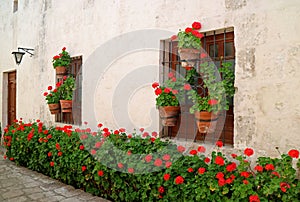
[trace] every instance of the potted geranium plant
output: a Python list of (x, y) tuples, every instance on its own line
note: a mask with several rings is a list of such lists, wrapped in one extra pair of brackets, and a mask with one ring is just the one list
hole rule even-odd
[(160, 117), (162, 120), (162, 125), (165, 126), (176, 126), (177, 122), (180, 112), (180, 102), (183, 101), (184, 95), (184, 89), (190, 89), (190, 85), (189, 84), (185, 84), (185, 80), (182, 78), (176, 78), (173, 72), (169, 73), (169, 78), (165, 83), (164, 85), (160, 85), (160, 84), (156, 82), (152, 84), (152, 86), (155, 90), (154, 91), (157, 97), (156, 100), (156, 105), (159, 111)]
[(187, 65), (191, 66), (195, 66), (195, 60), (199, 59), (200, 53), (201, 43), (201, 39), (204, 35), (198, 31), (201, 29), (201, 23), (199, 22), (193, 22), (191, 27), (186, 27), (184, 31), (180, 30), (177, 35), (178, 41), (178, 50), (181, 60), (185, 60), (187, 62), (182, 62), (182, 66), (187, 66)]
[(72, 112), (72, 106), (73, 92), (75, 89), (75, 79), (71, 76), (67, 77), (65, 76), (59, 88), (60, 93), (61, 95), (60, 104), (62, 112)]
[(58, 76), (62, 76), (66, 75), (67, 71), (67, 69), (69, 66), (71, 62), (71, 58), (69, 54), (66, 50), (66, 47), (63, 47), (62, 50), (62, 52), (57, 55), (54, 56), (52, 61), (53, 65), (53, 66), (56, 70), (56, 75)]
[(60, 92), (57, 87), (54, 90), (52, 86), (48, 86), (48, 91), (50, 92), (44, 92), (43, 96), (44, 95), (48, 105), (49, 109), (51, 113), (52, 114), (56, 114), (60, 113), (60, 104), (59, 102), (61, 98), (60, 97)]
[(214, 64), (209, 62), (205, 62), (201, 64), (200, 73), (204, 83), (201, 96), (196, 90), (192, 90), (187, 93), (189, 98), (194, 103), (189, 112), (194, 114), (196, 119), (199, 132), (204, 133), (209, 132), (213, 132), (218, 118), (219, 112), (229, 109), (229, 98), (233, 97), (235, 91), (234, 86), (234, 75), (231, 63), (227, 62), (222, 63), (222, 67), (217, 70), (222, 74), (221, 78), (217, 79), (216, 74), (216, 68)]

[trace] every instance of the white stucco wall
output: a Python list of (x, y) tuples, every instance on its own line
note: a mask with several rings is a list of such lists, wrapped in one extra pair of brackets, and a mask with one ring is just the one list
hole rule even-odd
[[(1, 74), (0, 89), (2, 89), (2, 73), (13, 69), (17, 69), (17, 117), (27, 120), (39, 118), (48, 122), (53, 122), (53, 116), (49, 113), (42, 94), (49, 84), (54, 84), (55, 74), (51, 61), (53, 56), (59, 52), (61, 48), (65, 46), (72, 56), (83, 55), (83, 64), (94, 64), (96, 51), (114, 37), (135, 31), (148, 29), (157, 30), (164, 30), (174, 34), (188, 26), (194, 21), (199, 21), (203, 24), (202, 32), (230, 27), (234, 27), (236, 55), (236, 86), (238, 90), (235, 97), (235, 136), (234, 140), (236, 149), (249, 146), (272, 153), (276, 152), (274, 148), (278, 146), (283, 152), (291, 147), (300, 149), (300, 110), (299, 106), (300, 98), (299, 62), (300, 41), (299, 37), (300, 1), (296, 0), (215, 0), (211, 1), (185, 0), (170, 1), (166, 0), (143, 1), (139, 0), (118, 0), (114, 1), (94, 0), (47, 0), (41, 1), (25, 0), (19, 2), (19, 8), (16, 13), (12, 13), (12, 1), (5, 1), (0, 4), (0, 70)], [(140, 75), (152, 81), (158, 80), (158, 64), (159, 55), (157, 51), (140, 50), (133, 53), (126, 53), (123, 57), (117, 58), (109, 65), (99, 66), (91, 70), (90, 66), (84, 66), (83, 75), (95, 75), (88, 78), (84, 77), (83, 96), (83, 121), (94, 122), (102, 122), (106, 125), (113, 127), (124, 127), (123, 123), (116, 123), (114, 116), (113, 109), (118, 109), (118, 104), (110, 101), (113, 97), (120, 80), (127, 79), (126, 75), (145, 66), (157, 66), (157, 69), (150, 74)], [(128, 104), (129, 117), (137, 125), (144, 127), (157, 127), (157, 119), (150, 120), (152, 115), (156, 113), (153, 93), (149, 82), (138, 89), (132, 84), (132, 95), (125, 97)], [(20, 66), (15, 66), (11, 53), (19, 47), (35, 48), (35, 55), (32, 59), (26, 54)], [(116, 53), (120, 49), (116, 46), (107, 48), (101, 57), (108, 58)], [(92, 91), (89, 87), (89, 80), (97, 80), (96, 91)], [(94, 101), (94, 106), (89, 105), (91, 95)], [(3, 122), (3, 106), (0, 110)], [(169, 37), (166, 33), (161, 39)], [(132, 42), (139, 41), (137, 36)], [(154, 46), (159, 47), (159, 40)], [(90, 108), (95, 113), (90, 115)], [(0, 100), (3, 102), (1, 93)], [(124, 98), (122, 94), (120, 101)], [(129, 46), (135, 43), (128, 43)]]

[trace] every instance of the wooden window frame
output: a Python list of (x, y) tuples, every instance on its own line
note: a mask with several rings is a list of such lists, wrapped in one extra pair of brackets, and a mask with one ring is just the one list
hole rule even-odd
[[(81, 71), (82, 65), (82, 56), (74, 56), (76, 57), (71, 57), (71, 63), (68, 69), (67, 75), (72, 75), (75, 79), (76, 90), (75, 91), (73, 95), (73, 106), (72, 113), (60, 113), (55, 115), (55, 122), (67, 124), (77, 125), (81, 125), (82, 123), (82, 69)], [(56, 77), (56, 82), (58, 82), (63, 78)]]
[[(203, 49), (209, 54), (209, 50), (211, 45), (218, 45), (218, 56), (210, 58), (215, 62), (217, 62), (222, 66), (222, 62), (230, 60), (231, 61), (235, 61), (234, 33), (233, 27), (228, 29), (218, 30), (204, 33), (204, 37), (201, 39)], [(194, 141), (200, 140), (204, 140), (203, 134), (197, 133), (197, 127), (193, 120), (194, 119), (193, 115), (189, 114), (189, 106), (182, 106), (181, 109), (181, 122), (182, 120), (184, 125), (184, 129), (181, 124), (179, 129), (180, 122), (176, 127), (168, 127), (160, 125), (161, 137), (173, 137), (189, 139), (194, 139)], [(160, 84), (167, 80), (167, 76), (170, 71), (181, 71), (182, 67), (180, 67), (180, 59), (177, 53), (178, 49), (176, 44), (179, 42), (168, 39), (166, 40), (162, 40), (161, 46), (160, 59)], [(222, 140), (224, 144), (233, 145), (234, 134), (234, 126), (233, 99), (232, 104), (226, 114), (225, 120), (225, 124), (221, 132), (221, 136), (218, 140)], [(233, 43), (232, 55), (225, 57), (224, 43)], [(206, 137), (204, 141), (215, 141), (215, 139), (210, 139)], [(191, 135), (182, 135), (186, 133)], [(183, 129), (184, 132), (180, 131)]]

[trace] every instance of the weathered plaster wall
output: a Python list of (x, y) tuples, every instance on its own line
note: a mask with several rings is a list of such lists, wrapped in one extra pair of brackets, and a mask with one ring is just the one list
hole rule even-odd
[[(229, 27), (234, 27), (236, 55), (236, 86), (238, 90), (235, 97), (235, 137), (234, 141), (236, 149), (249, 146), (275, 154), (274, 146), (279, 146), (284, 151), (291, 147), (300, 148), (300, 110), (299, 106), (300, 96), (299, 65), (299, 55), (300, 41), (298, 36), (299, 30), (300, 4), (299, 0), (263, 0), (223, 0), (203, 1), (191, 0), (171, 1), (165, 0), (141, 1), (67, 0), (63, 1), (55, 0), (46, 0), (40, 1), (27, 0), (19, 2), (19, 9), (16, 13), (12, 14), (12, 2), (7, 2), (0, 4), (0, 68), (1, 72), (16, 68), (18, 76), (18, 104), (17, 115), (27, 120), (37, 118), (44, 120), (53, 121), (53, 117), (49, 113), (42, 94), (49, 84), (54, 84), (55, 75), (51, 62), (52, 58), (65, 45), (72, 56), (83, 55), (83, 63), (87, 62), (97, 48), (116, 36), (137, 30), (150, 29), (159, 29), (166, 30), (175, 34), (179, 28), (183, 29), (194, 21), (199, 20), (203, 25), (202, 31), (207, 31)], [(85, 106), (83, 113), (83, 120), (90, 121), (90, 115), (87, 111), (86, 107), (94, 107), (96, 120), (110, 126), (117, 126), (111, 111), (115, 106), (108, 100), (112, 98), (119, 79), (124, 77), (129, 71), (138, 69), (142, 65), (158, 65), (159, 56), (158, 52), (140, 51), (136, 53), (131, 53), (113, 62), (106, 73), (104, 78), (83, 78), (87, 79), (98, 79), (96, 91), (89, 90), (87, 80), (84, 81), (83, 103), (87, 103), (87, 96), (95, 97), (95, 106)], [(148, 126), (151, 121), (151, 113), (157, 113), (153, 108), (155, 104), (151, 88), (146, 85), (135, 91), (129, 101), (128, 109), (132, 120), (142, 126)], [(18, 47), (31, 47), (35, 49), (35, 56), (30, 59), (27, 54), (19, 67), (15, 66), (10, 52)], [(158, 72), (151, 75), (141, 75), (150, 77), (153, 81), (158, 80)], [(116, 47), (112, 47), (102, 54), (108, 54)], [(157, 126), (157, 120), (152, 120), (153, 127)], [(101, 68), (93, 70), (96, 74)], [(144, 109), (147, 113), (140, 113)], [(142, 106), (145, 101), (148, 105)], [(166, 35), (163, 39), (170, 36)], [(83, 71), (84, 75), (88, 73)]]

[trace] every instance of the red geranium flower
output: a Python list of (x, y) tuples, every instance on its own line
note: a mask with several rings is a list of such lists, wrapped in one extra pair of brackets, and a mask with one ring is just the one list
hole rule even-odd
[(101, 170), (98, 171), (98, 176), (102, 177), (104, 174), (105, 173)]
[(56, 149), (59, 150), (60, 150), (60, 146), (59, 143), (56, 143)]
[(161, 185), (158, 189), (159, 194), (160, 193), (164, 193), (164, 187), (162, 186)]
[(260, 202), (260, 200), (258, 196), (256, 195), (251, 195), (249, 198), (249, 202)]
[(201, 60), (202, 59), (207, 57), (207, 54), (205, 53), (201, 53), (200, 56)]
[(82, 172), (83, 172), (87, 169), (86, 166), (82, 166)]
[(210, 158), (206, 157), (204, 160), (205, 163), (209, 163), (210, 162)]
[(187, 33), (189, 33), (193, 31), (193, 29), (188, 27), (185, 29), (186, 34)]
[(234, 162), (226, 166), (226, 170), (229, 172), (231, 172), (235, 170), (237, 166), (236, 167), (236, 162), (235, 164)]
[(92, 149), (91, 152), (92, 155), (95, 155), (96, 154), (96, 150)]
[(64, 47), (63, 46), (62, 51), (65, 51), (66, 49), (66, 47)]
[(198, 148), (198, 152), (203, 153), (205, 153), (206, 150), (204, 146), (199, 146)]
[(293, 149), (289, 151), (288, 154), (290, 157), (295, 158), (299, 158), (299, 151), (295, 149)]
[(224, 178), (224, 174), (222, 172), (218, 172), (216, 175), (216, 178), (219, 179)]
[(165, 154), (162, 159), (166, 161), (169, 161), (170, 159), (170, 155), (169, 154)]
[(128, 172), (130, 173), (134, 173), (134, 168), (128, 168)]
[(262, 172), (263, 171), (263, 167), (259, 165), (258, 165), (253, 168), (259, 172)]
[(201, 174), (202, 174), (207, 170), (205, 168), (201, 167), (198, 169), (198, 173)]
[(156, 90), (155, 88), (155, 93), (157, 96), (161, 94), (162, 93), (162, 89), (161, 88), (157, 88)]
[(79, 148), (80, 150), (84, 150), (84, 145), (80, 145)]
[(193, 22), (192, 24), (192, 28), (196, 29), (197, 30), (201, 29), (201, 23), (199, 22)]
[(123, 168), (124, 167), (122, 163), (118, 163), (118, 167), (121, 168)]
[(58, 152), (58, 156), (62, 156), (63, 153), (60, 151)]
[(165, 163), (166, 168), (170, 168), (172, 164), (172, 162), (168, 161)]
[(157, 158), (154, 162), (154, 165), (158, 167), (162, 165), (162, 163), (163, 163), (161, 159)]
[(189, 84), (184, 84), (184, 90), (188, 90), (186, 91), (191, 90), (191, 85)]
[(170, 78), (174, 77), (174, 73), (173, 72), (169, 72), (168, 75), (169, 79)]
[(184, 147), (180, 145), (177, 147), (177, 150), (181, 153), (183, 153), (185, 151), (185, 147)]
[(208, 100), (208, 104), (212, 106), (213, 105), (214, 105), (218, 104), (218, 100), (213, 99), (209, 99), (211, 100)]
[(173, 41), (177, 39), (177, 35), (173, 35), (172, 37), (171, 35), (171, 40)]
[(181, 184), (184, 183), (184, 178), (181, 176), (177, 176), (175, 179), (175, 183), (177, 184)]
[(265, 169), (269, 171), (270, 170), (274, 170), (275, 168), (273, 164), (267, 164), (265, 167)]
[(163, 175), (165, 176), (163, 177), (165, 181), (168, 181), (170, 178), (170, 174), (167, 173)]
[(271, 174), (276, 176), (280, 178), (280, 174), (278, 172), (274, 171), (271, 173)]
[(152, 159), (152, 155), (149, 155), (145, 156), (145, 160), (148, 164)]
[(243, 177), (248, 178), (250, 175), (250, 173), (246, 171), (243, 171), (239, 174)]
[(249, 148), (247, 148), (244, 150), (244, 154), (248, 156), (252, 156), (254, 153), (253, 149)]
[(216, 147), (217, 146), (221, 148), (223, 146), (223, 142), (221, 141), (217, 141), (216, 143)]
[(287, 188), (290, 188), (290, 185), (288, 183), (282, 182), (281, 181), (280, 186), (281, 190), (284, 192), (288, 191), (287, 190)]
[(52, 156), (52, 153), (50, 152), (48, 152), (47, 156), (50, 157)]
[(167, 94), (171, 92), (171, 89), (169, 88), (165, 88), (164, 91), (164, 93), (168, 93)]
[(52, 160), (50, 163), (51, 168), (52, 167), (54, 166), (54, 162)]
[(194, 171), (194, 169), (190, 167), (191, 168), (189, 168), (186, 170), (190, 173)]
[(220, 186), (224, 186), (226, 184), (226, 180), (224, 178), (220, 178), (218, 181), (218, 185)]
[(190, 153), (192, 155), (196, 155), (197, 154), (197, 150), (191, 150)]
[(224, 165), (224, 160), (221, 156), (217, 156), (215, 159), (215, 163), (222, 166)]
[(243, 180), (244, 185), (245, 184), (248, 184), (249, 183), (248, 180)]
[(174, 95), (178, 94), (178, 90), (174, 89), (173, 88), (172, 92)]
[(236, 158), (237, 156), (237, 155), (233, 153), (232, 155), (231, 153), (232, 158)]

